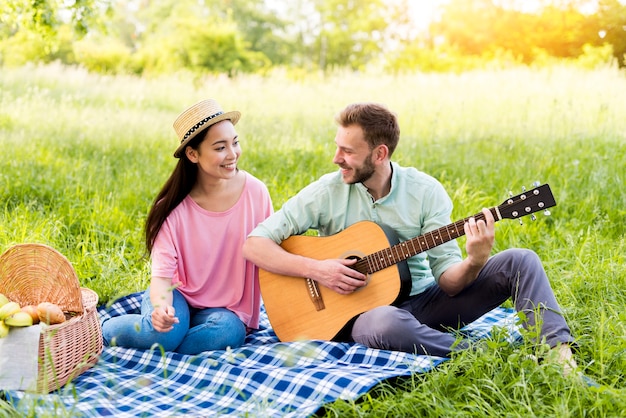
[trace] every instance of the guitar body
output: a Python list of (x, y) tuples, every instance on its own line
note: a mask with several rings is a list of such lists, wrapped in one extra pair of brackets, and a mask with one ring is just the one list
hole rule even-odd
[[(273, 329), (281, 341), (292, 341), (306, 339), (316, 339), (331, 340), (354, 317), (373, 308), (391, 304), (407, 295), (411, 287), (411, 278), (407, 263), (403, 261), (389, 267), (368, 275), (368, 284), (352, 294), (342, 295), (320, 285), (312, 292), (311, 281), (304, 278), (278, 275), (260, 269), (260, 286), (264, 304)], [(328, 237), (305, 236), (301, 235), (289, 237), (281, 245), (286, 251), (315, 259), (344, 258), (360, 258), (393, 245), (398, 241), (394, 231), (387, 227), (368, 221), (363, 221), (350, 226), (340, 233)], [(318, 297), (317, 303), (313, 300), (312, 293), (317, 293)]]

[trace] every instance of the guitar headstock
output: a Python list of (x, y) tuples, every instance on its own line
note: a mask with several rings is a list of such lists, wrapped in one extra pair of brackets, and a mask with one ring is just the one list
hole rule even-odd
[(546, 209), (556, 205), (555, 199), (548, 184), (543, 184), (527, 191), (511, 197), (504, 201), (496, 208), (501, 218), (516, 219), (540, 211), (546, 211), (546, 215), (550, 213)]

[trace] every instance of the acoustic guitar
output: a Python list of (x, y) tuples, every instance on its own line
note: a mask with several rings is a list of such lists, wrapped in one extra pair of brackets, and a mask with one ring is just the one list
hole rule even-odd
[[(348, 295), (342, 295), (317, 284), (314, 280), (308, 278), (284, 276), (260, 269), (260, 287), (267, 314), (273, 329), (280, 340), (285, 342), (306, 339), (332, 340), (351, 319), (364, 312), (379, 306), (394, 304), (404, 299), (411, 290), (411, 278), (406, 259), (464, 235), (464, 224), (469, 218), (461, 220), (400, 243), (392, 228), (369, 221), (357, 222), (337, 234), (324, 237), (300, 235), (289, 237), (280, 244), (288, 252), (320, 260), (332, 258), (351, 258), (359, 260), (351, 267), (367, 275), (367, 285)], [(544, 184), (507, 199), (501, 205), (489, 209), (496, 220), (519, 218), (543, 210), (549, 215), (548, 208), (557, 205), (548, 184)], [(482, 212), (473, 216), (476, 220), (485, 219)]]

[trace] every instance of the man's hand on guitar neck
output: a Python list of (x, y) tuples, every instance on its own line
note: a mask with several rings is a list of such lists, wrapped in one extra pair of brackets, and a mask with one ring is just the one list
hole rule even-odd
[(480, 270), (488, 260), (495, 240), (495, 221), (491, 212), (486, 208), (482, 210), (485, 220), (478, 220), (473, 217), (468, 220), (464, 225), (464, 230), (466, 237), (466, 249), (467, 257), (471, 260), (471, 264), (478, 266)]
[(478, 220), (474, 218), (470, 218), (464, 225), (464, 230), (466, 237), (466, 250), (467, 256), (462, 262), (455, 264), (450, 267), (440, 276), (438, 285), (449, 295), (454, 296), (460, 292), (475, 280), (481, 270), (489, 258), (495, 239), (495, 221), (493, 216), (488, 209), (482, 209), (485, 220)]

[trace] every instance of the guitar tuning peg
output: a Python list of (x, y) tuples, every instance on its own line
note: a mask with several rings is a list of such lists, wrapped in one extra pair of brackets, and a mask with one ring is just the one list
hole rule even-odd
[(540, 186), (540, 182), (539, 181), (535, 181), (533, 184), (534, 187), (538, 187)]
[(531, 216), (531, 220), (534, 221), (537, 219), (535, 215), (533, 213)]
[(519, 224), (522, 225), (523, 225), (523, 221), (522, 218), (519, 218)]
[(544, 210), (544, 215), (546, 216), (550, 216), (551, 214), (551, 212), (547, 209)]
[(509, 190), (508, 195), (509, 193), (509, 197), (513, 197), (513, 192)]
[(522, 192), (525, 192), (526, 190), (525, 186), (522, 186), (521, 190), (522, 188)]

